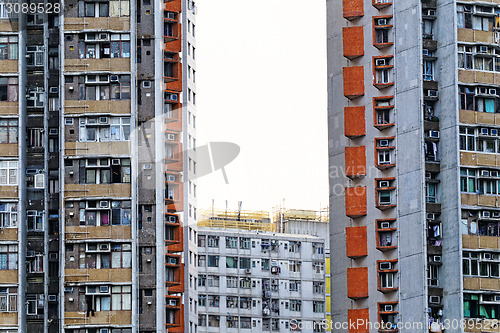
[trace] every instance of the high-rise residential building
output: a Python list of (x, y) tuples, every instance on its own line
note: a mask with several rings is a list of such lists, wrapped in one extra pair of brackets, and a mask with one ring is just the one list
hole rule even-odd
[(277, 232), (298, 235), (307, 235), (319, 237), (324, 239), (325, 267), (325, 277), (326, 285), (325, 289), (326, 301), (326, 324), (325, 328), (327, 332), (331, 331), (331, 284), (330, 267), (331, 263), (330, 259), (329, 222), (329, 211), (325, 210), (317, 211), (279, 208), (275, 212), (274, 220)]
[(196, 117), (195, 52), (196, 4), (190, 0), (157, 1), (145, 0), (120, 0), (100, 1), (64, 0), (60, 1), (34, 1), (24, 10), (6, 1), (0, 5), (0, 106), (0, 332), (135, 333), (196, 331), (197, 313), (188, 304), (198, 297), (190, 279), (197, 274), (195, 266), (187, 261), (187, 255), (197, 251), (191, 235), (196, 233), (196, 154)]
[(395, 322), (400, 326), (359, 328), (364, 332), (423, 332), (430, 323), (430, 331), (473, 332), (484, 330), (491, 320), (499, 318), (500, 302), (498, 229), (500, 220), (499, 189), (499, 111), (500, 34), (499, 25), (500, 1), (370, 0), (327, 1), (328, 29), (328, 64), (331, 250), (332, 259), (332, 317), (335, 324), (363, 319), (372, 323)]
[(198, 233), (198, 256), (193, 258), (198, 264), (198, 298), (199, 332), (251, 332), (285, 332), (298, 331), (310, 333), (326, 331), (325, 242), (324, 238), (307, 235), (286, 234), (273, 232), (268, 213), (245, 211), (236, 212), (212, 211), (200, 217)]

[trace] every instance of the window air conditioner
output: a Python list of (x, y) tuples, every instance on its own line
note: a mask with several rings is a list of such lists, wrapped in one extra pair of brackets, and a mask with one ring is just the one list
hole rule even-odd
[(438, 91), (436, 90), (427, 90), (427, 96), (430, 97), (438, 97)]
[(377, 25), (381, 26), (383, 25), (387, 25), (387, 19), (378, 19), (377, 21)]
[(109, 293), (109, 286), (100, 286), (100, 290), (99, 288), (100, 293)]
[(432, 9), (426, 9), (424, 12), (424, 16), (436, 16), (436, 11)]
[(430, 130), (429, 133), (429, 137), (432, 138), (439, 138), (439, 131), (434, 130)]
[(500, 212), (496, 211), (495, 211), (493, 212), (492, 213), (492, 217), (495, 218), (500, 218)]
[(498, 171), (490, 171), (490, 176), (493, 177), (498, 177)]
[(51, 302), (56, 302), (57, 300), (57, 295), (48, 295), (48, 301)]
[(57, 94), (59, 91), (58, 87), (49, 87), (49, 93), (53, 94)]
[(491, 260), (492, 258), (492, 257), (491, 253), (484, 253), (483, 256), (482, 256), (484, 260)]
[(386, 59), (376, 59), (375, 61), (375, 65), (378, 66), (385, 66), (386, 64)]
[(178, 95), (176, 94), (169, 94), (168, 97), (168, 99), (174, 101), (178, 101)]
[(435, 220), (436, 217), (434, 213), (427, 213), (427, 220)]
[(171, 12), (167, 12), (166, 14), (166, 18), (171, 20), (175, 20), (175, 13)]
[(106, 243), (103, 243), (99, 245), (99, 249), (102, 251), (109, 251), (110, 249), (110, 244)]
[(112, 165), (121, 165), (120, 160), (121, 159), (112, 159)]
[(479, 49), (479, 53), (488, 53), (488, 47), (486, 46), (480, 46)]
[(151, 88), (151, 81), (147, 80), (143, 81), (142, 84), (143, 88)]
[(172, 175), (168, 175), (167, 177), (167, 181), (170, 182), (174, 182), (176, 181), (176, 177)]
[(172, 223), (176, 223), (177, 220), (175, 216), (169, 216), (169, 222)]
[(423, 49), (423, 54), (424, 56), (428, 56), (429, 54), (429, 50), (427, 49)]
[(379, 263), (379, 269), (382, 270), (390, 270), (392, 266), (391, 262), (381, 262), (383, 263)]
[(488, 177), (489, 175), (489, 171), (487, 170), (481, 170), (481, 177)]
[(379, 188), (389, 187), (390, 186), (390, 182), (388, 181), (379, 181)]
[(380, 226), (382, 230), (383, 229), (387, 229), (390, 228), (390, 222), (381, 222)]
[(485, 218), (490, 218), (490, 211), (482, 211), (481, 214), (482, 217)]
[(177, 301), (175, 299), (172, 299), (168, 300), (168, 305), (171, 306), (175, 306), (177, 305)]
[(493, 136), (498, 136), (498, 129), (491, 129), (490, 131), (490, 135)]
[(379, 143), (380, 147), (385, 147), (389, 146), (389, 140), (383, 139), (385, 140), (379, 140)]
[(110, 78), (110, 82), (119, 82), (119, 76), (117, 75), (111, 75)]
[(100, 201), (99, 204), (100, 208), (109, 208), (109, 201)]
[(173, 134), (167, 134), (167, 140), (172, 141), (176, 140), (175, 139), (175, 135)]
[(109, 122), (109, 117), (99, 117), (99, 123), (102, 124), (108, 124)]
[(480, 134), (483, 135), (488, 135), (489, 133), (489, 129), (487, 128), (481, 128), (480, 130)]
[(430, 296), (429, 299), (429, 303), (438, 304), (440, 303), (440, 296)]
[(384, 305), (384, 312), (392, 312), (393, 310), (393, 305)]
[(441, 258), (442, 260), (441, 256), (437, 255), (435, 256), (433, 256), (433, 262), (441, 262)]

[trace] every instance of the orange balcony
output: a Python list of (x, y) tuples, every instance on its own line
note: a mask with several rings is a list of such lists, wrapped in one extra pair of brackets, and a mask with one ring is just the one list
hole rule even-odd
[(166, 230), (168, 230), (171, 232), (167, 237), (169, 238), (165, 240), (165, 245), (166, 245), (169, 253), (180, 252), (184, 251), (183, 250), (183, 229), (181, 225), (177, 224), (178, 225), (170, 226), (166, 225)]
[(353, 218), (361, 217), (362, 216), (366, 216), (367, 212), (367, 198), (366, 187), (356, 186), (358, 187), (345, 187), (345, 196), (346, 216)]
[(345, 166), (346, 176), (352, 179), (361, 177), (366, 175), (366, 149), (364, 145), (360, 147), (345, 147)]
[(363, 26), (353, 26), (349, 27), (344, 27), (342, 31), (343, 33), (343, 45), (344, 57), (345, 57), (351, 60), (360, 57), (364, 55), (364, 34), (363, 36), (364, 31)]
[(182, 200), (183, 196), (183, 186), (180, 186), (180, 184), (170, 183), (166, 186), (165, 193), (165, 200), (166, 204), (178, 203)]
[[(184, 264), (180, 264), (176, 267), (172, 267), (166, 266), (166, 267), (175, 269), (174, 270), (174, 274), (173, 278), (169, 281), (165, 281), (166, 285), (168, 288), (168, 292), (183, 292), (184, 290)], [(178, 288), (171, 289), (175, 286), (178, 286)]]
[(169, 164), (177, 162), (182, 161), (183, 157), (182, 146), (182, 144), (173, 142), (175, 143), (170, 143), (166, 144), (166, 150), (165, 163)]
[(184, 327), (184, 305), (182, 304), (181, 303), (180, 308), (176, 309), (172, 309), (170, 310), (167, 306), (167, 311), (174, 311), (174, 321), (170, 323), (166, 323), (166, 327), (168, 330), (168, 332), (179, 333), (183, 333), (185, 332)]
[(180, 224), (180, 220), (178, 215), (176, 214), (165, 213), (165, 224), (168, 226), (179, 226)]
[(344, 96), (351, 100), (362, 96), (365, 94), (364, 75), (364, 70), (363, 66), (357, 66), (355, 67), (344, 67), (343, 70), (344, 92)]
[(369, 308), (363, 309), (349, 309), (348, 311), (349, 333), (369, 333)]
[(352, 299), (357, 299), (364, 298), (368, 297), (368, 267), (362, 267), (358, 268), (347, 268), (347, 296)]
[(168, 267), (176, 268), (180, 267), (181, 263), (181, 255), (170, 254), (166, 254), (168, 255), (165, 255), (165, 266)]
[(170, 104), (175, 105), (180, 103), (181, 99), (180, 93), (178, 91), (168, 90), (164, 90), (164, 102)]
[(182, 104), (178, 103), (176, 104), (170, 104), (165, 107), (169, 108), (165, 110), (165, 115), (164, 117), (165, 121), (164, 121), (168, 128), (169, 124), (175, 122), (182, 122)]
[(174, 62), (168, 61), (170, 62), (165, 62), (164, 67), (164, 82), (167, 83), (172, 82), (178, 80), (182, 78), (182, 64), (179, 62)]
[(362, 0), (343, 0), (343, 17), (347, 19), (348, 20), (352, 20), (363, 16), (364, 14), (364, 1)]
[(375, 8), (379, 9), (379, 10), (389, 6), (392, 5), (392, 0), (372, 0), (372, 4)]
[(346, 227), (346, 256), (352, 258), (358, 258), (362, 257), (367, 256), (367, 226), (361, 226), (359, 227)]
[(171, 309), (180, 309), (182, 304), (182, 301), (181, 296), (166, 295), (165, 297), (166, 299), (166, 308)]
[(352, 139), (360, 137), (366, 135), (365, 120), (365, 106), (359, 106), (355, 107), (344, 107), (344, 135)]
[(175, 41), (181, 40), (182, 32), (182, 25), (179, 23), (175, 22), (171, 22), (165, 21), (164, 24), (164, 42), (167, 43)]
[(165, 6), (165, 11), (178, 13), (182, 11), (182, 2), (179, 0), (166, 0)]

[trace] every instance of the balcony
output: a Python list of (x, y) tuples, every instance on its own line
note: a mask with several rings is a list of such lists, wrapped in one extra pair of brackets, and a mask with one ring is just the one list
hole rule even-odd
[(65, 17), (64, 24), (65, 30), (71, 31), (80, 30), (105, 30), (126, 31), (130, 30), (130, 17)]
[(65, 324), (69, 325), (131, 325), (132, 323), (132, 311), (96, 311), (93, 316), (86, 317), (86, 312), (65, 312)]
[(65, 72), (96, 72), (100, 71), (123, 72), (130, 72), (130, 58), (107, 58), (103, 59), (65, 59)]
[(18, 73), (18, 60), (0, 60), (0, 72), (3, 73)]
[(92, 100), (66, 100), (64, 105), (66, 114), (87, 114), (98, 113), (125, 114), (129, 115), (131, 112), (131, 104), (130, 100), (98, 100), (100, 101)]
[(372, 0), (372, 5), (376, 8), (380, 10), (384, 8), (392, 5), (392, 0)]
[(113, 226), (66, 226), (65, 231), (67, 239), (131, 239), (131, 226), (125, 225), (115, 225)]
[(119, 183), (117, 184), (65, 184), (65, 193), (68, 198), (95, 197), (131, 197), (131, 183)]
[(65, 282), (92, 282), (113, 281), (114, 283), (121, 282), (130, 282), (132, 279), (132, 269), (65, 269)]
[(116, 142), (65, 142), (65, 148), (67, 156), (84, 156), (89, 155), (94, 156), (98, 155), (101, 156), (124, 155), (130, 155), (131, 153), (130, 141), (118, 141)]

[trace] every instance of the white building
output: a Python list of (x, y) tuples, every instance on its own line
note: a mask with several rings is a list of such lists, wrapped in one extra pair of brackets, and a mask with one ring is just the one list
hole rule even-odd
[(325, 332), (323, 326), (326, 317), (325, 252), (325, 244), (323, 239), (306, 235), (278, 234), (270, 232), (231, 230), (226, 229), (200, 228), (198, 236), (198, 257), (194, 259), (198, 262), (198, 332), (242, 332), (254, 330), (256, 332), (285, 332), (296, 331), (300, 327), (302, 332)]

